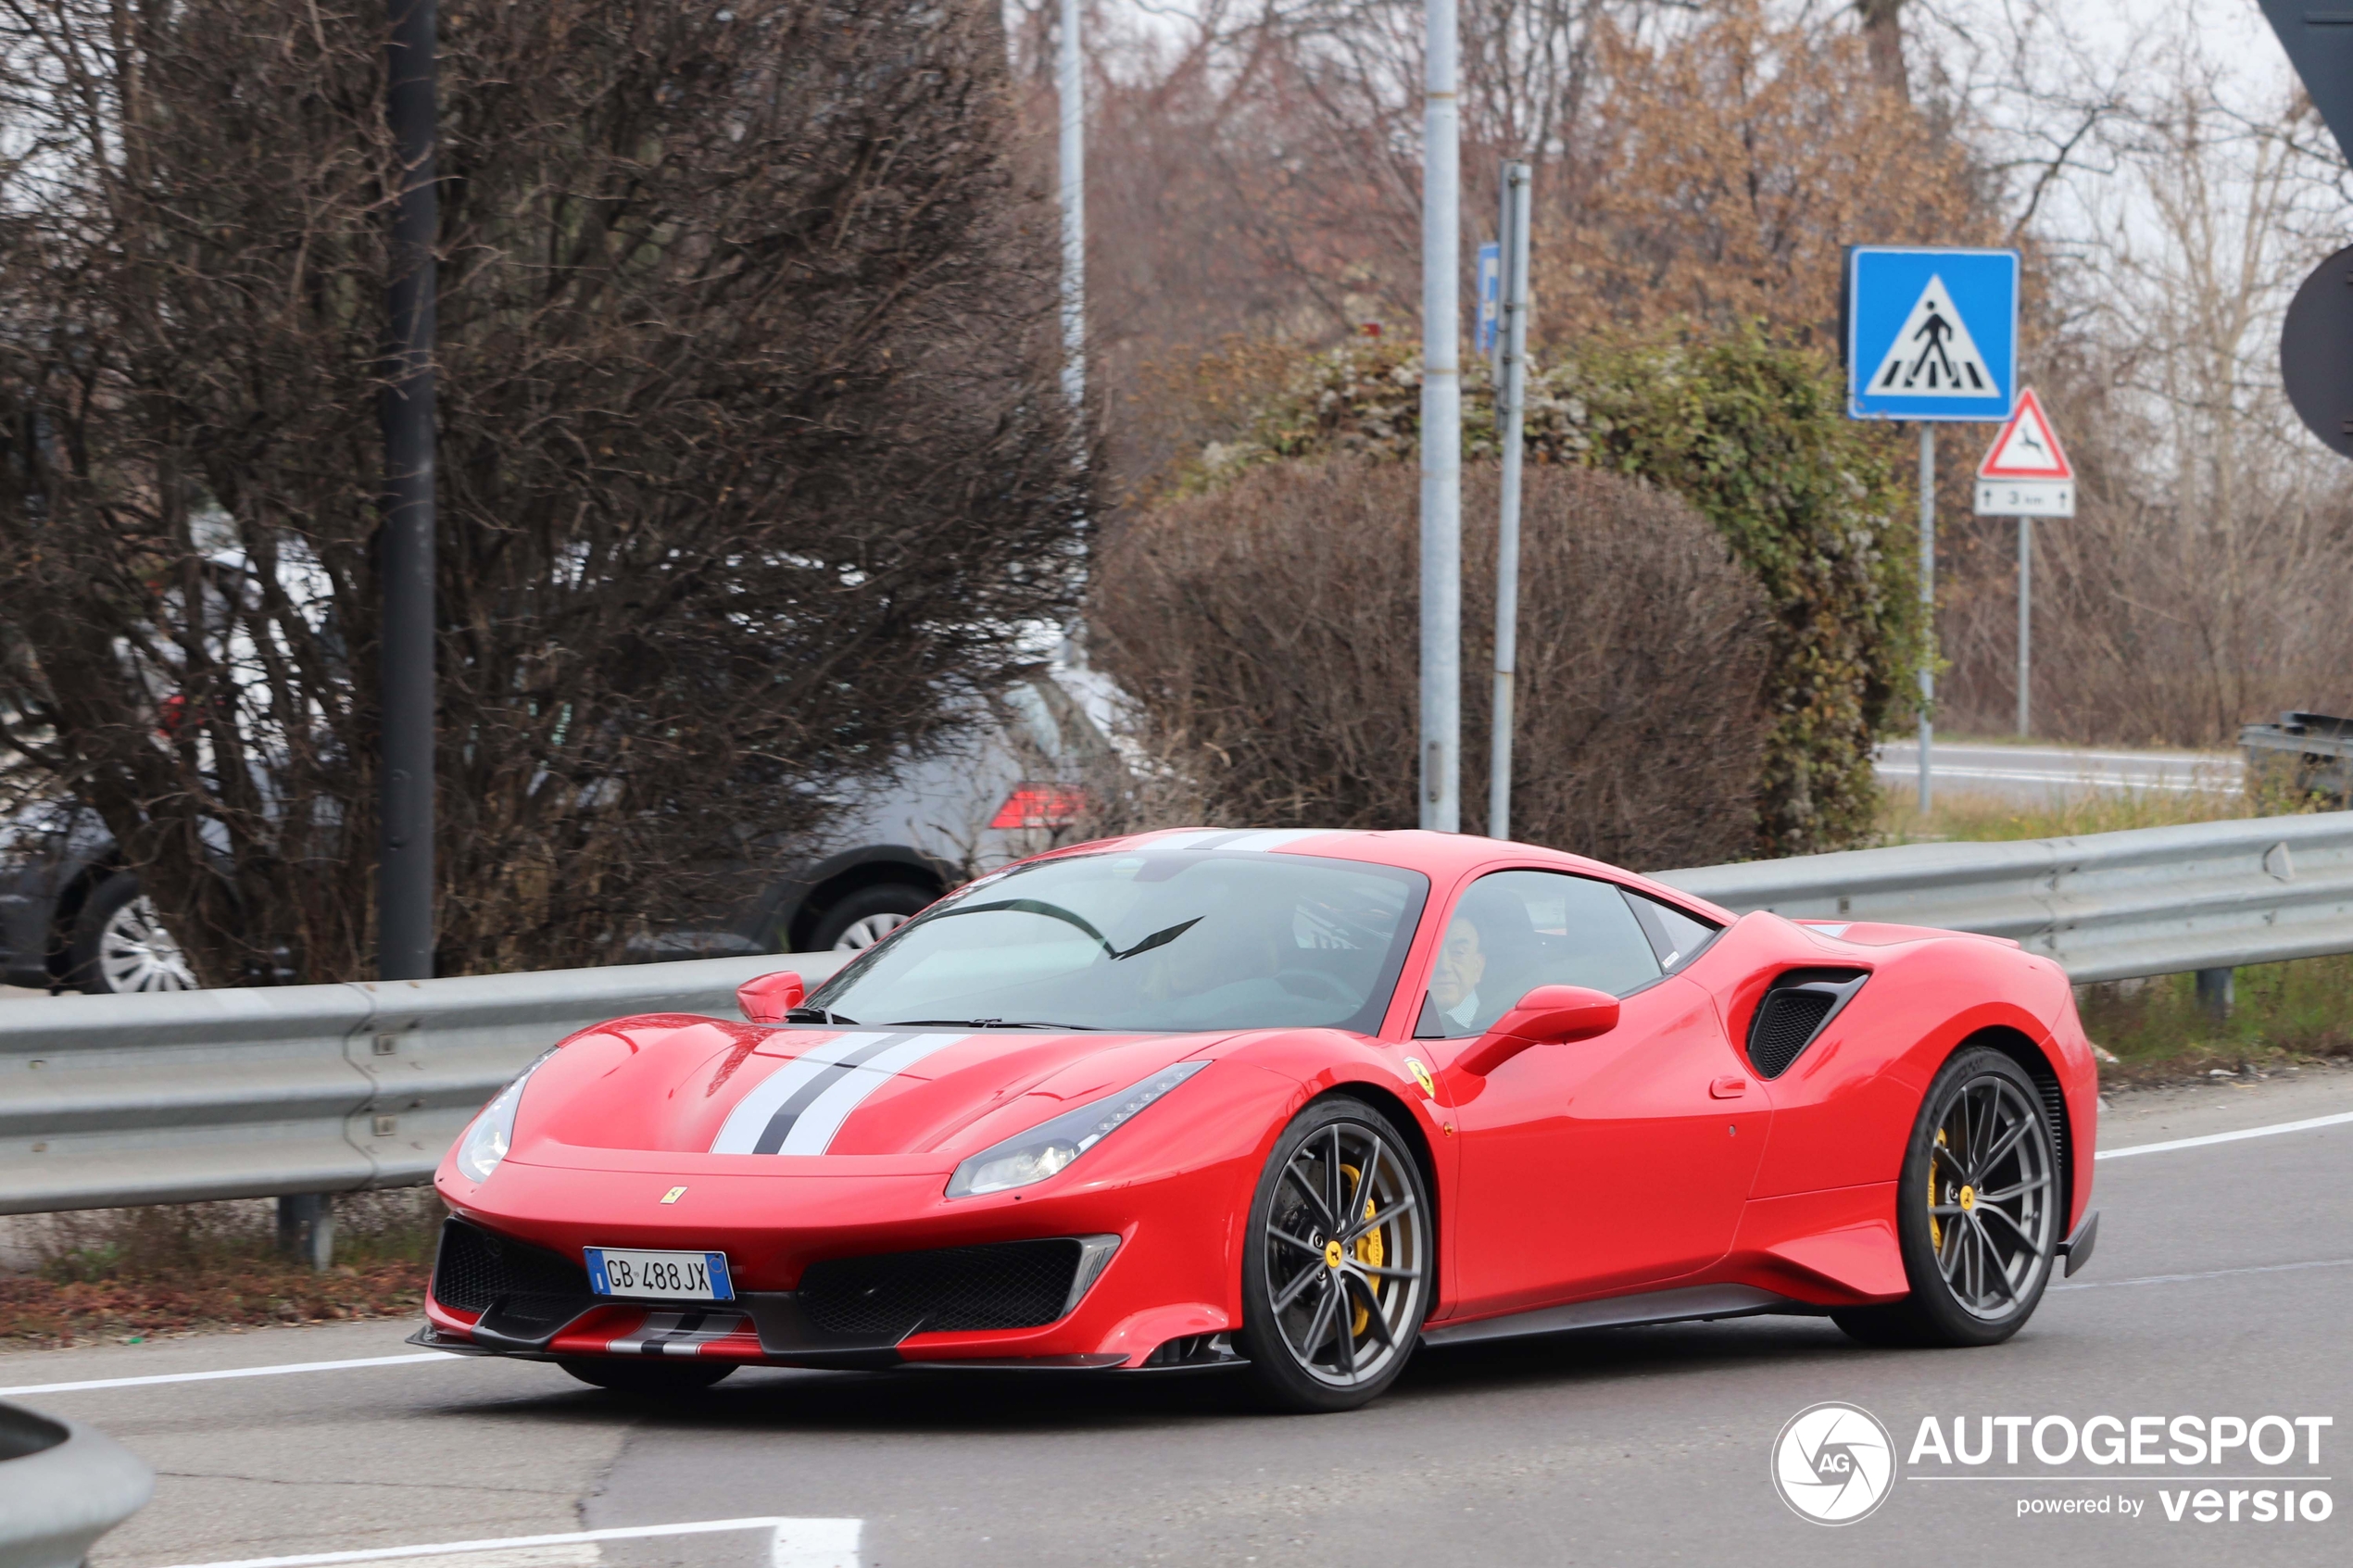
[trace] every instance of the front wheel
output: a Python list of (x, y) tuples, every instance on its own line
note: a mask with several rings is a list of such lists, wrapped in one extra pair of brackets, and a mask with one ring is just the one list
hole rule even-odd
[(1260, 1389), (1277, 1408), (1302, 1412), (1340, 1411), (1365, 1405), (1395, 1382), (1415, 1348), (1428, 1304), (1434, 1256), (1430, 1207), (1420, 1168), (1403, 1136), (1381, 1112), (1356, 1099), (1335, 1096), (1309, 1106), (1283, 1131), (1258, 1185), (1251, 1210), (1243, 1265), (1244, 1317), (1240, 1336)]
[(875, 945), (937, 899), (935, 892), (907, 883), (887, 882), (851, 890), (827, 909), (812, 931), (812, 950), (857, 951)]
[(617, 1358), (560, 1358), (557, 1364), (575, 1379), (618, 1394), (644, 1398), (663, 1398), (688, 1395), (711, 1387), (736, 1370), (737, 1362), (692, 1358), (631, 1360)]
[(2064, 1206), (2054, 1131), (2035, 1085), (2014, 1060), (1999, 1051), (1981, 1047), (1957, 1053), (1933, 1080), (1913, 1131), (1898, 1188), (1898, 1233), (1911, 1294), (1900, 1303), (1833, 1313), (1833, 1320), (1853, 1337), (1874, 1345), (1984, 1346), (2008, 1339), (2030, 1318), (2048, 1281)]

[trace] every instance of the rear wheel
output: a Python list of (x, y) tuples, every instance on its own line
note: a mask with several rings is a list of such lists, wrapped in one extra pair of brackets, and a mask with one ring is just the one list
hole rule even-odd
[(1250, 1216), (1243, 1277), (1245, 1315), (1240, 1336), (1260, 1389), (1278, 1408), (1305, 1413), (1357, 1409), (1387, 1389), (1403, 1371), (1428, 1307), (1433, 1255), (1430, 1205), (1420, 1171), (1405, 1140), (1380, 1112), (1356, 1099), (1335, 1096), (1309, 1106), (1283, 1133), (1258, 1185)]
[(2031, 1317), (2049, 1279), (2063, 1206), (2054, 1133), (2035, 1085), (2008, 1055), (1980, 1047), (1960, 1052), (1939, 1073), (1922, 1104), (1898, 1184), (1898, 1233), (1911, 1294), (1898, 1304), (1833, 1312), (1833, 1320), (1853, 1337), (1874, 1345), (1983, 1346), (2007, 1339)]
[(77, 915), (67, 956), (69, 984), (88, 994), (107, 995), (195, 989), (197, 982), (178, 943), (165, 928), (152, 901), (141, 893), (136, 874), (122, 871), (108, 877), (94, 889)]
[(578, 1380), (617, 1393), (638, 1397), (677, 1397), (711, 1387), (736, 1370), (736, 1362), (698, 1358), (672, 1358), (635, 1360), (620, 1358), (563, 1358), (558, 1363), (563, 1371)]

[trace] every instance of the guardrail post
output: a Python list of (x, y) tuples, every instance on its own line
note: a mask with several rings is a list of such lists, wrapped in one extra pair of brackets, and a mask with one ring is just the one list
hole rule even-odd
[(331, 1266), (333, 1236), (333, 1212), (332, 1198), (325, 1194), (282, 1195), (277, 1200), (277, 1236), (280, 1252), (291, 1260), (305, 1262), (316, 1272), (324, 1272)]
[(2201, 1007), (2213, 1020), (2220, 1021), (2229, 1018), (2233, 1007), (2234, 969), (2223, 967), (2197, 970), (2196, 973), (2196, 997)]

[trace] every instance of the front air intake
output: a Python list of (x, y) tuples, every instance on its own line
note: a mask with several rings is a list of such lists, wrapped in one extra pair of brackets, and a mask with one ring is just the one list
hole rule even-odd
[(584, 1266), (563, 1256), (498, 1236), (452, 1217), (445, 1221), (431, 1284), (433, 1298), (447, 1308), (483, 1314), (498, 1332), (532, 1338), (554, 1331), (597, 1304)]
[(829, 1333), (893, 1341), (912, 1333), (1024, 1328), (1049, 1324), (1066, 1313), (1086, 1245), (1080, 1238), (1056, 1238), (826, 1261), (809, 1266), (799, 1286), (799, 1301), (811, 1322)]
[(1769, 1080), (1782, 1074), (1821, 1033), (1869, 977), (1867, 972), (1838, 970), (1798, 970), (1777, 976), (1757, 1007), (1748, 1032), (1747, 1055), (1759, 1076)]

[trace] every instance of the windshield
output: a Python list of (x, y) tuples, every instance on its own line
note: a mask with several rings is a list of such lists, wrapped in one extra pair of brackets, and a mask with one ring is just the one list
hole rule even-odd
[(1177, 1032), (1277, 1026), (1329, 1026), (1372, 1034), (1393, 990), (1428, 884), (1417, 872), (1292, 854), (1149, 849), (1051, 859), (988, 878), (933, 906), (820, 987), (796, 1017), (866, 1023), (1026, 1023), (1129, 1032)]

